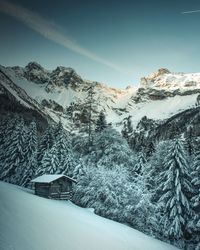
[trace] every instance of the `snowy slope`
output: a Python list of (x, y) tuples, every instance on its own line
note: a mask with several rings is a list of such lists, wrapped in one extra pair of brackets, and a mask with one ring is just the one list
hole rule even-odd
[(173, 97), (169, 97), (163, 100), (157, 100), (138, 103), (137, 105), (132, 105), (129, 109), (128, 107), (129, 113), (132, 117), (132, 121), (134, 126), (135, 127), (142, 117), (146, 116), (151, 119), (156, 120), (163, 120), (168, 118), (178, 113), (187, 109), (195, 107), (195, 105), (197, 98), (198, 94), (190, 94), (192, 95), (183, 96), (177, 95)]
[(97, 216), (87, 209), (83, 209), (76, 206), (69, 202), (50, 200), (36, 196), (23, 190), (20, 188), (10, 184), (0, 182), (0, 194), (1, 198), (0, 209), (0, 249), (3, 250), (86, 250), (171, 250), (176, 248), (145, 235), (135, 230), (121, 224)]
[(1, 66), (0, 69), (0, 84), (1, 94), (9, 93), (13, 98), (17, 100), (20, 104), (29, 109), (36, 110), (38, 113), (47, 118), (51, 118), (45, 113), (43, 113), (43, 108), (37, 101), (27, 94), (25, 90), (22, 88), (21, 88), (5, 74), (1, 71)]

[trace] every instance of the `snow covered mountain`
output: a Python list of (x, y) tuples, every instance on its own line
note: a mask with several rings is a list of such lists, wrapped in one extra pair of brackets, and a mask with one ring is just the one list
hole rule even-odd
[(200, 87), (200, 73), (191, 74), (177, 73), (172, 73), (165, 69), (161, 69), (149, 76), (142, 78), (138, 87), (130, 86), (123, 90), (111, 88), (101, 83), (88, 81), (81, 78), (73, 69), (59, 66), (54, 70), (50, 71), (45, 69), (37, 63), (31, 62), (24, 68), (16, 66), (14, 67), (0, 67), (0, 87), (5, 89), (19, 100), (21, 104), (32, 109), (37, 109), (42, 114), (57, 122), (60, 118), (66, 128), (71, 129), (72, 123), (81, 126), (81, 113), (86, 106), (88, 99), (88, 89), (93, 85), (94, 113), (97, 116), (102, 109), (106, 115), (108, 122), (112, 123), (117, 130), (122, 130), (123, 120), (131, 115), (134, 129), (143, 117), (146, 116), (150, 119), (158, 121), (167, 119), (181, 112), (195, 107), (199, 99)]
[(21, 188), (7, 183), (0, 182), (0, 194), (1, 198), (0, 209), (0, 221), (1, 225), (0, 238), (0, 250), (7, 250), (11, 249), (20, 250), (40, 250), (44, 249), (53, 250), (62, 250), (67, 249), (72, 250), (126, 250), (130, 249), (139, 250), (172, 250), (177, 248), (155, 239), (149, 237), (142, 233), (127, 226), (121, 224), (101, 217), (94, 214), (88, 209), (84, 209), (74, 205), (71, 202), (51, 200), (39, 197), (25, 191)]
[(180, 95), (183, 94), (188, 94), (187, 91), (191, 91), (191, 92), (196, 90), (199, 89), (200, 85), (200, 73), (192, 73), (188, 74), (180, 73), (172, 73), (168, 70), (163, 68), (158, 70), (158, 71), (147, 77), (144, 77), (141, 79), (140, 88), (149, 88), (167, 90), (170, 92), (172, 92), (176, 90)]

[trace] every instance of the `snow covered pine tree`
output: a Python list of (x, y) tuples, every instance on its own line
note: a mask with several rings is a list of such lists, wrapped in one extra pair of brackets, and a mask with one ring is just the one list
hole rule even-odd
[(158, 202), (161, 206), (162, 220), (163, 233), (172, 243), (177, 244), (181, 247), (185, 246), (184, 245), (185, 239), (187, 235), (187, 224), (190, 217), (191, 209), (189, 199), (190, 195), (192, 191), (191, 182), (191, 177), (189, 173), (189, 168), (187, 160), (187, 154), (180, 139), (175, 139), (171, 141), (168, 153), (164, 160), (163, 165), (163, 170), (160, 174), (159, 179), (160, 185), (156, 192), (161, 194)]

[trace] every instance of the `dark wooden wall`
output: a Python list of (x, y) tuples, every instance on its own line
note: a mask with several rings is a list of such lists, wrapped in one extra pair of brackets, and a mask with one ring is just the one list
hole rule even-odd
[(67, 200), (71, 198), (72, 194), (72, 182), (65, 177), (62, 177), (50, 183), (35, 183), (35, 194), (43, 197), (55, 199), (60, 199)]
[(49, 195), (49, 190), (50, 184), (48, 183), (35, 183), (35, 194), (43, 197), (48, 197)]

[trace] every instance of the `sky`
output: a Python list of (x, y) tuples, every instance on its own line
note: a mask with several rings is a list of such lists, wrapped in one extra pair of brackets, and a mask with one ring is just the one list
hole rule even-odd
[(34, 60), (47, 69), (54, 69), (58, 66), (72, 67), (85, 79), (101, 82), (113, 87), (124, 88), (129, 85), (138, 85), (141, 77), (146, 76), (160, 68), (167, 68), (173, 72), (200, 72), (200, 34), (199, 30), (200, 24), (200, 0), (194, 0), (144, 0), (136, 1), (125, 0), (121, 1), (115, 0), (100, 1), (90, 0), (61, 0), (57, 1), (37, 0), (33, 1), (21, 0), (0, 0), (0, 64), (6, 66), (23, 66)]

